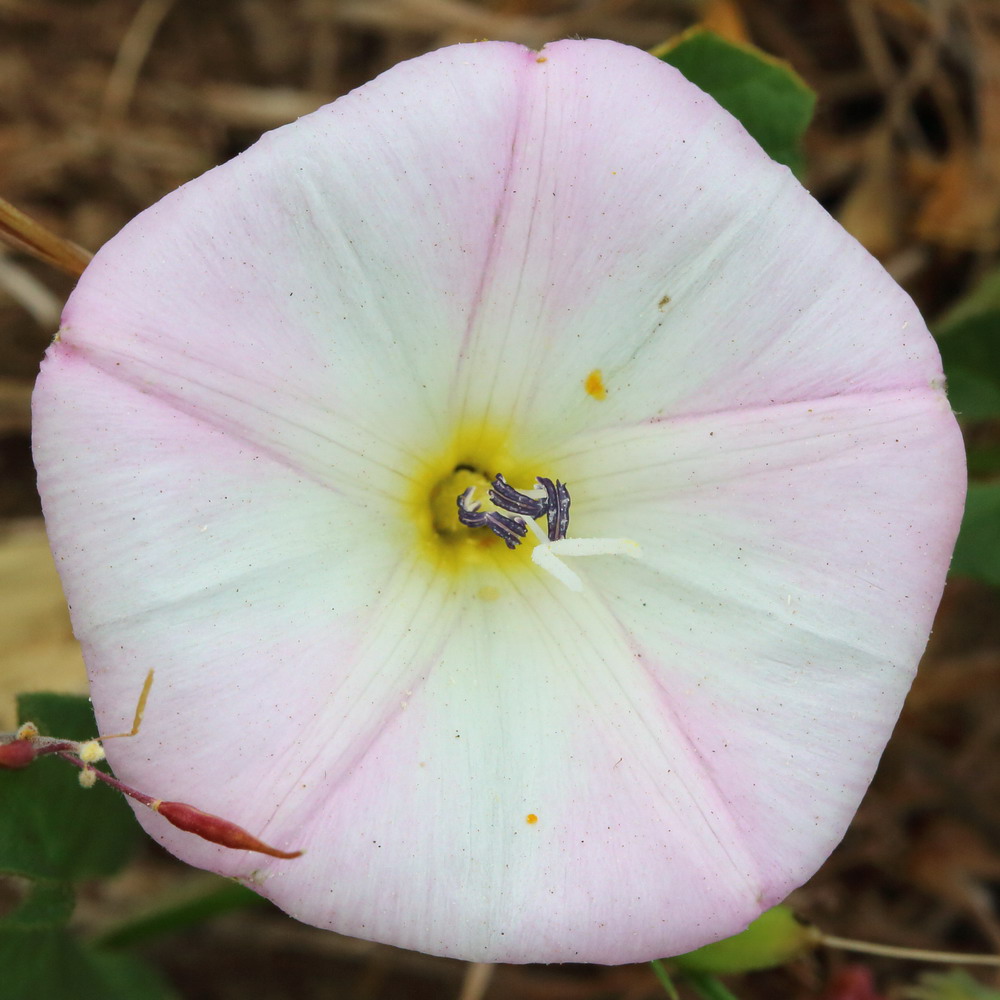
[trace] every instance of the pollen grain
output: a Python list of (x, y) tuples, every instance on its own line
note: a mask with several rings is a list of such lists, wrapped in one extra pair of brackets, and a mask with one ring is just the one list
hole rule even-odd
[(600, 369), (594, 369), (589, 373), (584, 381), (585, 392), (593, 398), (599, 400), (604, 400), (607, 396), (607, 390), (603, 380), (603, 376)]
[(533, 813), (529, 813), (525, 818), (525, 822), (529, 825), (537, 824), (538, 820), (537, 815)]

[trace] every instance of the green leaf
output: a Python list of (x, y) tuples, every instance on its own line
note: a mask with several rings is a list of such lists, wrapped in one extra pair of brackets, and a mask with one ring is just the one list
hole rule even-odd
[(686, 78), (709, 94), (724, 108), (736, 117), (771, 158), (790, 167), (797, 173), (802, 173), (801, 139), (812, 117), (816, 99), (815, 94), (790, 66), (750, 46), (734, 44), (709, 31), (696, 27), (685, 32), (652, 53), (679, 70)]
[(937, 330), (937, 338), (948, 383), (949, 401), (959, 416), (969, 421), (984, 420), (1000, 416), (1000, 309), (966, 317)]
[(749, 925), (747, 929), (739, 934), (680, 956), (670, 959), (670, 965), (686, 973), (725, 975), (779, 966), (815, 948), (817, 944), (816, 936), (810, 927), (800, 922), (789, 907), (781, 904), (767, 911)]
[(921, 976), (917, 985), (906, 990), (903, 995), (909, 1000), (1000, 1000), (1000, 992), (982, 984), (963, 970), (957, 970), (941, 973), (926, 973)]
[[(991, 419), (1000, 416), (1000, 384), (986, 372), (974, 372), (944, 361), (949, 402), (959, 418), (966, 423)], [(944, 356), (947, 348), (944, 342), (939, 342)]]
[(966, 422), (1000, 418), (1000, 268), (988, 273), (943, 316), (932, 327), (938, 342), (948, 383), (948, 395), (953, 408)]
[(64, 928), (29, 931), (1, 928), (0, 937), (0, 1000), (162, 1000), (178, 1000), (177, 996), (152, 968), (132, 956), (108, 953), (84, 946)]
[(652, 960), (650, 963), (655, 976), (670, 1000), (680, 1000), (680, 997), (662, 960)]
[(733, 993), (727, 988), (715, 977), (704, 973), (685, 973), (685, 981), (702, 1000), (737, 1000)]
[(970, 483), (964, 516), (951, 567), (953, 573), (967, 575), (1000, 587), (1000, 482)]
[[(113, 874), (124, 865), (141, 837), (141, 830), (122, 796), (102, 784), (86, 790), (79, 786), (77, 770), (67, 762), (48, 756), (19, 771), (0, 771), (0, 871), (42, 879), (69, 881)], [(92, 710), (86, 698), (52, 694), (22, 695), (18, 700), (20, 720), (36, 722), (43, 734), (78, 740), (93, 737), (96, 731)]]
[(97, 735), (96, 724), (90, 702), (86, 697), (48, 692), (22, 694), (18, 696), (18, 708), (19, 722), (33, 721), (44, 735), (79, 741), (90, 739)]
[[(137, 957), (126, 953), (108, 953), (96, 948), (80, 949), (98, 974), (104, 984), (105, 992), (100, 995), (102, 1000), (181, 1000), (180, 996), (167, 984), (158, 971)], [(68, 994), (78, 1000), (78, 993)]]
[(1000, 473), (1000, 445), (977, 446), (969, 450), (967, 457), (968, 463), (968, 473), (970, 478), (982, 478), (995, 475)]
[(69, 919), (75, 906), (75, 898), (72, 886), (68, 883), (44, 880), (33, 880), (28, 883), (27, 895), (15, 909), (0, 920), (0, 933), (4, 930), (36, 930), (63, 926)]

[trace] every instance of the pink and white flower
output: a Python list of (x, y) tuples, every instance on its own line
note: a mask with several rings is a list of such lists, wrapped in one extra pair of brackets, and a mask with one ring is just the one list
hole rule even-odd
[[(873, 773), (927, 639), (963, 506), (963, 451), (934, 344), (910, 299), (727, 114), (666, 64), (632, 48), (597, 40), (556, 42), (538, 53), (504, 42), (452, 47), (403, 64), (175, 192), (133, 221), (95, 257), (69, 302), (35, 390), (35, 452), (45, 512), (104, 731), (127, 729), (147, 669), (157, 669), (140, 735), (107, 746), (121, 780), (223, 816), (302, 858), (283, 861), (209, 845), (143, 810), (145, 828), (181, 859), (244, 881), (303, 921), (396, 945), (476, 960), (628, 962), (679, 953), (735, 932), (810, 876), (841, 837)], [(456, 497), (477, 486), (468, 509), (489, 510), (482, 487), (497, 473), (538, 499), (540, 476), (568, 484), (573, 504), (566, 546), (529, 535), (512, 551), (485, 528), (460, 525)]]

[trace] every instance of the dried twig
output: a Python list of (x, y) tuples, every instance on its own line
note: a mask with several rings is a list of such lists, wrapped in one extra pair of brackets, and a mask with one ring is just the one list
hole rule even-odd
[(41, 327), (52, 330), (57, 326), (61, 310), (61, 300), (22, 266), (10, 259), (0, 247), (0, 288), (27, 311), (38, 323)]
[(143, 0), (121, 41), (114, 65), (108, 78), (102, 102), (102, 117), (106, 120), (119, 120), (125, 116), (134, 93), (138, 78), (156, 35), (175, 0)]
[(484, 963), (470, 963), (467, 968), (460, 995), (458, 1000), (482, 1000), (488, 989), (494, 973), (495, 965)]
[(92, 258), (92, 254), (72, 242), (53, 233), (0, 197), (0, 239), (17, 249), (23, 250), (40, 260), (78, 278)]

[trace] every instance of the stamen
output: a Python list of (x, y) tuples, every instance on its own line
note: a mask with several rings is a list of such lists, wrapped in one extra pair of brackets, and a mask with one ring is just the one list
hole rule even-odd
[(568, 487), (557, 479), (554, 484), (551, 479), (538, 477), (537, 481), (545, 491), (547, 498), (547, 518), (548, 536), (550, 541), (557, 541), (565, 538), (568, 530), (570, 499)]
[(503, 540), (509, 549), (514, 549), (527, 534), (527, 527), (520, 517), (509, 517), (496, 511), (480, 511), (478, 502), (472, 507), (467, 506), (475, 487), (471, 487), (457, 498), (459, 523), (471, 527), (487, 527)]
[[(488, 527), (512, 550), (531, 532), (538, 541), (532, 551), (532, 561), (574, 591), (583, 591), (583, 580), (562, 561), (563, 557), (575, 557), (599, 555), (623, 555), (640, 559), (641, 551), (637, 543), (627, 538), (566, 538), (569, 521), (570, 496), (567, 486), (559, 480), (537, 477), (537, 488), (521, 492), (509, 485), (501, 474), (497, 474), (489, 490), (488, 503), (499, 510), (481, 510), (481, 501), (473, 501), (474, 485), (457, 498), (458, 516), (461, 524), (471, 527)], [(535, 522), (544, 514), (547, 520), (547, 536)], [(500, 510), (508, 511), (512, 516), (504, 515)]]
[(509, 485), (501, 474), (497, 474), (489, 491), (489, 498), (494, 505), (512, 513), (520, 515), (526, 515), (532, 519), (540, 517), (546, 513), (548, 508), (548, 501), (534, 498), (528, 494), (520, 492)]

